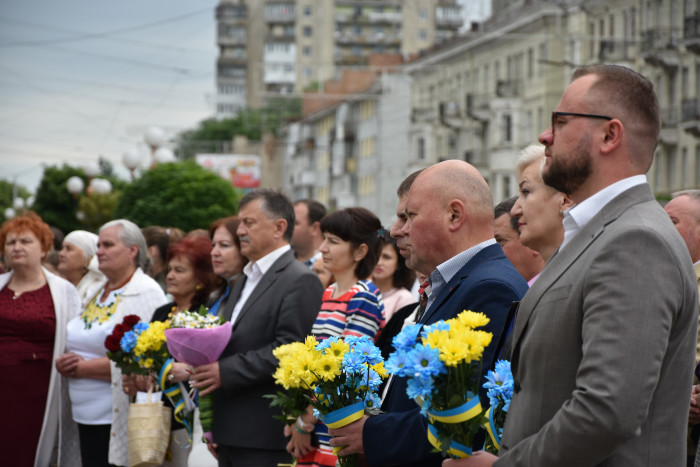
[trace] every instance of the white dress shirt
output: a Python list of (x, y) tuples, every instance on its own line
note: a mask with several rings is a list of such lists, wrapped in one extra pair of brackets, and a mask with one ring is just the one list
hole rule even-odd
[(230, 322), (234, 324), (242, 308), (262, 277), (279, 258), (292, 248), (287, 244), (269, 253), (255, 262), (250, 262), (244, 267), (243, 272), (247, 277), (246, 282), (239, 298), (234, 307)]

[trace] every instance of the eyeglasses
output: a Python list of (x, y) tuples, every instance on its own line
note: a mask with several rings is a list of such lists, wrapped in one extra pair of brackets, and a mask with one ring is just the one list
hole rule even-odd
[(552, 111), (551, 122), (552, 133), (555, 134), (556, 122), (556, 118), (563, 116), (579, 117), (590, 118), (603, 119), (608, 121), (613, 120), (613, 117), (603, 115), (568, 112), (564, 112)]

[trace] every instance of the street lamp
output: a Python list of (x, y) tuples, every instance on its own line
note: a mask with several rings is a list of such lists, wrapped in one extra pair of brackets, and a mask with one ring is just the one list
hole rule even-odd
[(25, 207), (25, 201), (24, 199), (20, 197), (16, 197), (13, 201), (13, 207), (16, 212), (19, 211), (23, 210)]
[(134, 175), (135, 171), (139, 166), (141, 162), (141, 156), (140, 151), (136, 148), (131, 148), (123, 153), (123, 162), (124, 164), (130, 172), (132, 182), (134, 179)]
[(151, 166), (152, 167), (160, 163), (167, 163), (176, 161), (173, 151), (163, 145), (166, 141), (165, 132), (159, 127), (154, 126), (147, 129), (144, 138), (145, 141), (150, 148), (153, 160)]
[(84, 183), (81, 177), (75, 176), (71, 176), (68, 180), (66, 184), (68, 192), (72, 194), (76, 199), (82, 191), (84, 187)]
[(90, 179), (97, 176), (100, 172), (100, 168), (98, 163), (94, 161), (85, 165), (83, 168), (85, 175)]

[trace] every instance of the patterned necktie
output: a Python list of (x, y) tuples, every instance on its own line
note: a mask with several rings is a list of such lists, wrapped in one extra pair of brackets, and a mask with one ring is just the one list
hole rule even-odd
[(430, 293), (430, 283), (428, 277), (420, 286), (418, 290), (419, 296), (420, 294), (419, 309), (416, 318), (416, 322), (419, 322), (423, 315), (426, 309), (428, 300), (428, 293)]

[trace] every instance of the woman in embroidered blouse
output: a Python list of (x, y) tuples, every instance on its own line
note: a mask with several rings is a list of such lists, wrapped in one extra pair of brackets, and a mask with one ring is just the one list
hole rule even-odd
[[(320, 340), (335, 336), (369, 336), (374, 340), (385, 323), (382, 299), (379, 289), (368, 279), (377, 262), (380, 251), (381, 224), (378, 218), (367, 209), (356, 207), (333, 212), (322, 218), (320, 226), (324, 239), (319, 248), (326, 269), (334, 275), (336, 282), (325, 290), (319, 314), (312, 328), (312, 333)], [(295, 427), (285, 426), (285, 434), (292, 437), (286, 449), (298, 459), (298, 465), (335, 466), (336, 459), (328, 442), (329, 438), (327, 426), (315, 419), (310, 406), (306, 413), (299, 418)], [(319, 447), (312, 447), (310, 431), (314, 431)]]
[(415, 279), (415, 273), (406, 266), (404, 257), (400, 255), (396, 240), (390, 237), (389, 232), (385, 231), (381, 238), (381, 251), (378, 262), (372, 273), (372, 279), (376, 286), (380, 289), (384, 306), (386, 323), (390, 320), (395, 311), (405, 306), (417, 301), (410, 290)]
[(73, 284), (76, 288), (80, 297), (82, 307), (86, 306), (92, 298), (98, 286), (102, 285), (105, 280), (105, 276), (99, 269), (96, 255), (98, 236), (90, 232), (82, 230), (77, 230), (67, 234), (63, 240), (62, 247), (58, 254), (59, 260), (57, 269), (61, 276)]
[(115, 326), (128, 314), (138, 315), (144, 321), (150, 321), (154, 309), (165, 303), (166, 299), (161, 287), (143, 272), (148, 257), (146, 244), (139, 227), (127, 220), (110, 221), (100, 228), (97, 253), (99, 268), (106, 277), (106, 282), (86, 306), (82, 314), (68, 323), (66, 353), (57, 359), (56, 368), (69, 379), (69, 389), (73, 418), (78, 424), (82, 463), (87, 466), (128, 465), (127, 433), (128, 397), (122, 390), (120, 370), (107, 359), (104, 342)]
[(53, 366), (53, 359), (64, 352), (66, 323), (80, 312), (80, 301), (74, 287), (67, 281), (42, 268), (41, 263), (52, 245), (54, 235), (47, 224), (34, 212), (27, 212), (4, 223), (0, 229), (0, 242), (3, 246), (4, 257), (11, 271), (0, 276), (0, 371), (4, 377), (4, 384), (0, 385), (0, 398), (3, 402), (3, 418), (8, 426), (0, 437), (0, 451), (4, 465), (23, 466), (46, 466), (58, 462), (54, 456), (58, 437), (59, 424), (64, 414), (70, 425), (69, 403), (62, 390), (63, 380)]

